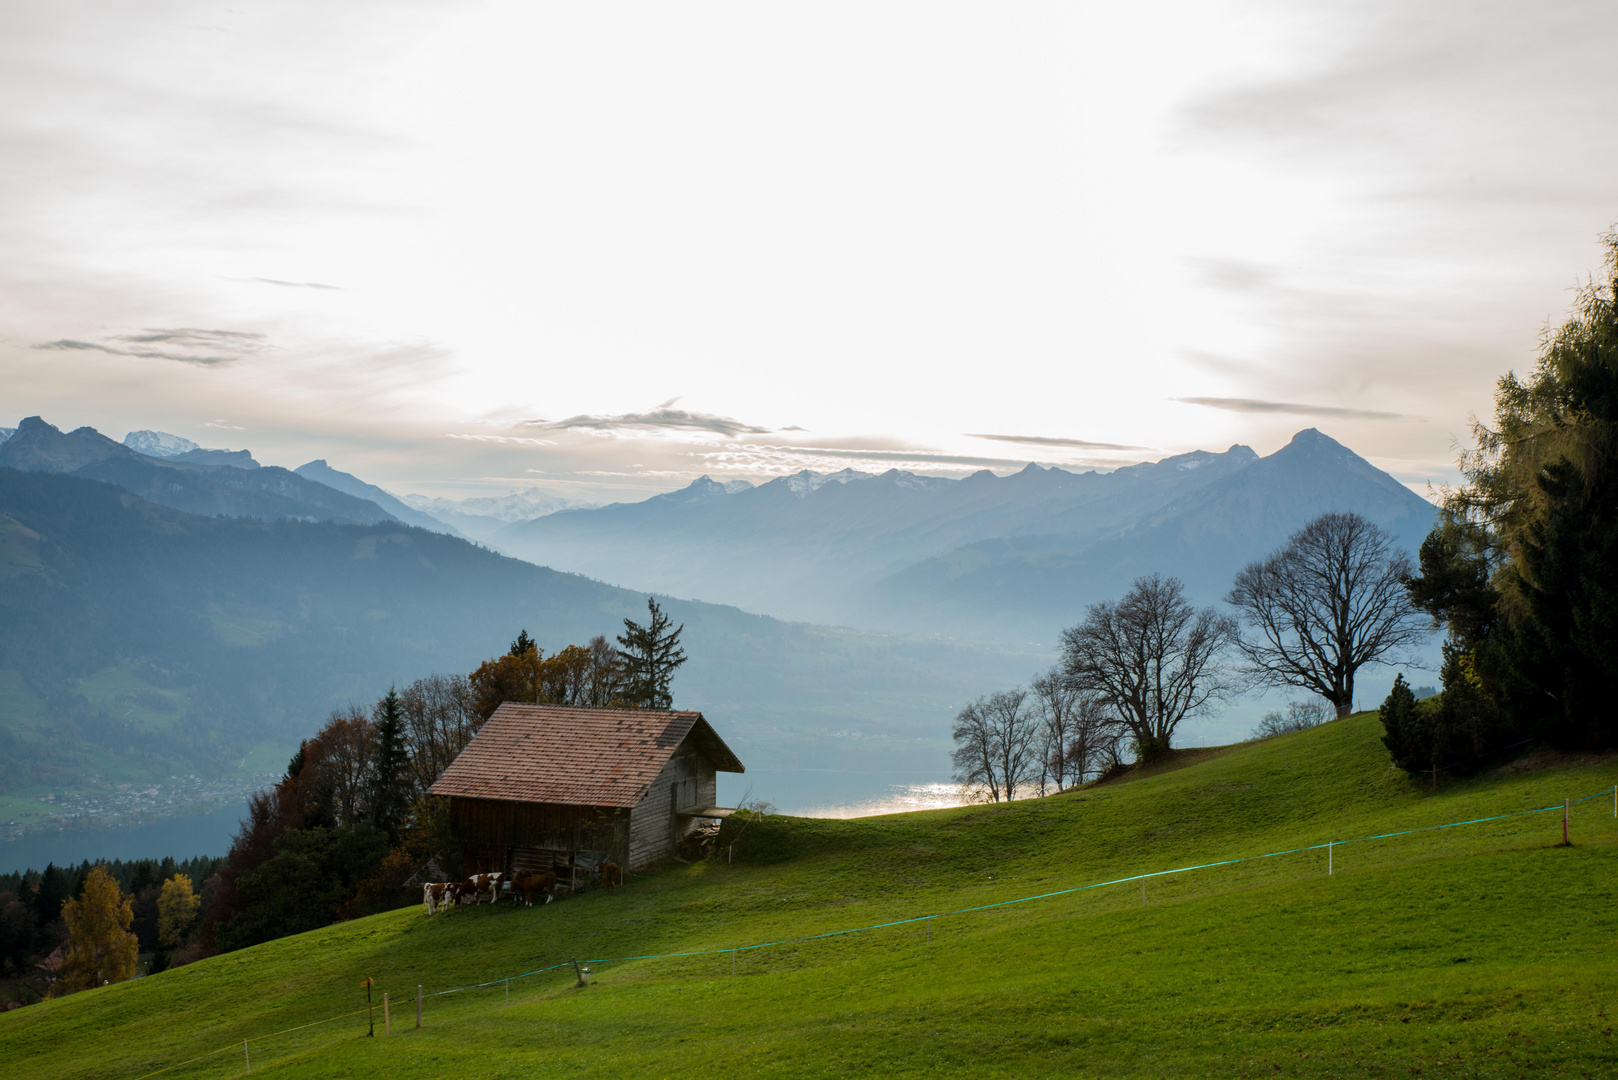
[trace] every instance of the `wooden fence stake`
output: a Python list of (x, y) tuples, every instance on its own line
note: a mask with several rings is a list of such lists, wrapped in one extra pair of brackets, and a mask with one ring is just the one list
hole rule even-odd
[(416, 999), (416, 1025), (417, 1030), (421, 1027), (422, 1013), (422, 986), (418, 983)]
[(931, 936), (931, 927), (932, 917), (928, 916), (926, 924), (927, 934), (927, 944), (930, 948)]
[(391, 1034), (390, 1011), (390, 1001), (389, 994), (385, 991), (383, 1000), (384, 1012), (384, 1030), (385, 1036)]
[(510, 981), (508, 977), (505, 981), (505, 1003), (508, 1007), (510, 1003)]
[(1141, 897), (1142, 907), (1146, 906), (1146, 882), (1144, 876), (1141, 880)]
[(1565, 798), (1564, 803), (1563, 834), (1563, 844), (1568, 846), (1569, 842), (1569, 826), (1570, 798)]
[(250, 1074), (251, 1070), (249, 1046), (248, 1045), (248, 1040), (244, 1037), (244, 1058), (246, 1065), (246, 1072)]
[(737, 965), (736, 949), (733, 948), (732, 953), (732, 975), (736, 975), (736, 963)]
[(1328, 844), (1328, 876), (1332, 876), (1333, 872), (1333, 842), (1329, 841)]

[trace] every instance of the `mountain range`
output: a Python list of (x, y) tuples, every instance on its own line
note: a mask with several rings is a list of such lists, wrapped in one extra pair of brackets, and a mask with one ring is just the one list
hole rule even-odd
[(1134, 577), (1157, 570), (1180, 576), (1198, 602), (1217, 602), (1240, 567), (1284, 542), (1286, 536), (1323, 511), (1352, 510), (1372, 519), (1413, 550), (1432, 525), (1434, 507), (1389, 475), (1313, 428), (1266, 458), (1239, 444), (1221, 453), (1199, 451), (1104, 473), (1029, 466), (1007, 477), (985, 470), (956, 481), (892, 470), (876, 475), (848, 470), (828, 475), (803, 472), (756, 486), (701, 478), (685, 488), (638, 502), (564, 511), (504, 527), (490, 543), (522, 558), (631, 586), (719, 601), (781, 617), (870, 628), (1052, 642), (1059, 627), (1073, 623), (1087, 604), (1120, 593)]

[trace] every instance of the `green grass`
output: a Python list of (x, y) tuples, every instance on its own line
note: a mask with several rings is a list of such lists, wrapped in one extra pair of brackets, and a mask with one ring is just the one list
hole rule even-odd
[(713, 949), (826, 932), (1021, 897), (1149, 871), (1557, 804), (1618, 783), (1618, 759), (1548, 757), (1439, 788), (1388, 769), (1375, 716), (1361, 715), (1129, 783), (1025, 802), (850, 821), (770, 818), (740, 840), (734, 865), (719, 859), (633, 878), (618, 896), (591, 893), (547, 908), (479, 907), (428, 919), (418, 907), (391, 912), (0, 1016), (0, 1058), (26, 1077), (135, 1077), (217, 1050), (162, 1076), (228, 1076), (242, 1073), (241, 1039), (252, 1037), (254, 1076), (1017, 1076), (1431, 1076), (1610, 1075), (1616, 970), (1609, 957), (1618, 923), (1618, 824), (1605, 797), (1575, 807), (1572, 847), (1560, 847), (1559, 812), (1338, 846), (1333, 877), (1313, 850), (1149, 880), (1144, 907), (1138, 881), (933, 920), (931, 944), (924, 923), (738, 953), (734, 978), (730, 954), (596, 964), (594, 987), (577, 991), (562, 971), (514, 980), (508, 1009), (502, 985), (429, 998), (420, 1032), (407, 1005), (395, 1009), (393, 1036), (365, 1039), (363, 1015), (272, 1035), (363, 1006), (362, 977), (401, 997), (529, 971), (565, 960)]
[(135, 675), (128, 667), (111, 667), (77, 681), (77, 689), (91, 705), (106, 711), (109, 715), (148, 730), (168, 730), (189, 705), (189, 696), (183, 691), (156, 687)]

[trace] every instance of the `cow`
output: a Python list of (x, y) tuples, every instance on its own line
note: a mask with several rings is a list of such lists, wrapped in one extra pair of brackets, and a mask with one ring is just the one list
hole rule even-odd
[(480, 895), (487, 890), (490, 894), (490, 904), (498, 901), (504, 876), (501, 872), (473, 874), (460, 884), (462, 896), (470, 896), (472, 904), (478, 903)]
[(434, 915), (447, 898), (453, 904), (455, 895), (449, 891), (456, 888), (452, 883), (423, 883), (423, 904), (428, 916)]
[(539, 873), (526, 871), (520, 871), (514, 876), (512, 884), (514, 893), (521, 895), (526, 906), (532, 906), (532, 898), (535, 892), (544, 892), (546, 899), (542, 902), (547, 904), (555, 899), (557, 877), (554, 872)]
[(621, 884), (621, 867), (615, 862), (610, 861), (603, 864), (601, 868), (603, 882), (608, 893), (614, 892), (617, 885)]

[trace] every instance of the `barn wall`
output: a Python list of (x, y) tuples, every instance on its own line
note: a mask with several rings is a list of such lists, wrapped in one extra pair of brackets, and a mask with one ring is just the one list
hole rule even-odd
[(628, 866), (634, 868), (674, 855), (679, 836), (697, 825), (698, 819), (675, 816), (675, 811), (715, 805), (717, 797), (716, 768), (708, 757), (682, 745), (660, 772), (644, 799), (632, 810), (630, 818)]
[(455, 798), (450, 799), (450, 826), (452, 838), (463, 845), (462, 874), (497, 870), (509, 872), (517, 868), (547, 868), (553, 854), (562, 856), (579, 851), (603, 851), (621, 860), (627, 847), (628, 813), (622, 809)]

